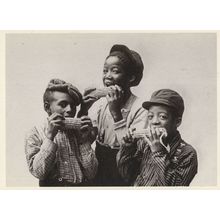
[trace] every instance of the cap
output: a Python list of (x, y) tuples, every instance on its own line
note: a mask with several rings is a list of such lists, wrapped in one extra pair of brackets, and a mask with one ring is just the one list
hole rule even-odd
[(131, 86), (137, 86), (140, 82), (143, 76), (144, 65), (143, 64), (142, 60), (140, 56), (137, 52), (134, 51), (129, 49), (128, 47), (124, 45), (120, 45), (116, 44), (115, 46), (114, 44), (110, 51), (110, 54), (114, 52), (120, 52), (124, 54), (125, 54), (126, 58), (127, 56), (131, 62), (133, 67), (133, 71), (132, 74), (134, 74), (136, 76), (134, 81), (132, 82)]
[(79, 105), (81, 103), (82, 99), (82, 95), (78, 89), (70, 83), (66, 83), (65, 81), (58, 79), (51, 79), (46, 89), (46, 91), (58, 91), (65, 92), (70, 95), (70, 97), (74, 100), (76, 105)]
[(142, 104), (142, 107), (148, 110), (152, 105), (156, 105), (161, 104), (167, 106), (171, 108), (176, 112), (178, 116), (182, 117), (183, 111), (184, 113), (184, 102), (182, 97), (176, 92), (172, 90), (168, 89), (162, 89), (154, 92), (151, 97), (150, 101), (147, 101)]

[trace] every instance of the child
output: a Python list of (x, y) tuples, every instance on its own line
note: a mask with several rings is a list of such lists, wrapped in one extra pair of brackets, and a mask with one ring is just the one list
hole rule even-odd
[[(98, 134), (96, 142), (96, 155), (99, 163), (98, 168), (98, 172), (96, 178), (96, 185), (105, 186), (121, 186), (126, 184), (119, 175), (116, 162), (116, 157), (122, 141), (122, 138), (125, 134), (128, 128), (132, 125), (141, 128), (143, 128), (145, 124), (144, 118), (146, 118), (146, 110), (142, 108), (140, 100), (131, 92), (130, 88), (139, 84), (143, 75), (143, 69), (144, 67), (140, 55), (134, 51), (131, 50), (124, 45), (114, 45), (111, 49), (109, 54), (105, 60), (103, 72), (103, 80), (104, 86), (109, 88), (106, 98), (99, 100), (99, 110), (92, 125), (97, 126)], [(86, 113), (91, 106), (97, 99), (90, 94), (91, 91), (86, 91), (84, 95), (84, 102), (80, 111)]]
[(27, 134), (25, 142), (25, 151), (29, 169), (34, 176), (40, 180), (39, 185), (42, 186), (77, 186), (88, 185), (90, 180), (94, 178), (97, 168), (97, 160), (89, 142), (89, 133), (92, 126), (91, 120), (86, 116), (81, 117), (81, 125), (80, 130), (68, 129), (65, 128), (65, 119), (69, 119), (74, 118), (76, 111), (76, 106), (80, 104), (82, 99), (82, 96), (78, 89), (69, 83), (58, 79), (52, 79), (49, 83), (44, 95), (44, 108), (48, 115), (47, 121), (40, 126), (36, 126)]
[[(148, 122), (148, 134), (137, 140), (133, 137), (134, 131), (130, 130), (124, 138), (124, 143), (117, 156), (117, 162), (119, 171), (121, 175), (127, 182), (132, 183), (136, 186), (188, 186), (196, 174), (197, 172), (197, 155), (195, 149), (184, 141), (181, 138), (180, 134), (177, 129), (180, 126), (184, 109), (184, 103), (182, 97), (177, 92), (167, 89), (162, 89), (153, 93), (150, 101), (143, 103), (143, 107), (148, 110), (148, 114), (147, 118)], [(162, 139), (161, 137), (161, 129), (165, 129), (166, 133)]]

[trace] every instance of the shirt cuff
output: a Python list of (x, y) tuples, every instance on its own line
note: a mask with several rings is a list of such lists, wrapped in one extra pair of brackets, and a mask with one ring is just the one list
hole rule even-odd
[(79, 149), (80, 147), (80, 153), (83, 155), (87, 154), (89, 154), (87, 153), (92, 151), (91, 144), (88, 142), (80, 144)]

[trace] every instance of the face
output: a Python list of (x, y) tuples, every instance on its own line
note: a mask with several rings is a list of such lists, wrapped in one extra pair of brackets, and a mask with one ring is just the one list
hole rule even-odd
[(103, 72), (103, 80), (104, 86), (118, 85), (124, 88), (128, 87), (129, 82), (128, 75), (125, 71), (125, 69), (119, 58), (116, 56), (110, 56), (105, 60)]
[(74, 117), (76, 113), (76, 106), (73, 99), (69, 96), (69, 94), (63, 92), (55, 91), (51, 93), (50, 102), (46, 108), (47, 113), (50, 115), (56, 112), (64, 116), (65, 117)]
[(165, 106), (157, 105), (159, 106), (152, 106), (149, 108), (148, 115), (148, 122), (149, 126), (156, 127), (161, 127), (166, 129), (169, 137), (170, 136), (173, 135), (176, 131), (178, 126), (179, 126), (178, 120), (173, 116), (169, 108)]

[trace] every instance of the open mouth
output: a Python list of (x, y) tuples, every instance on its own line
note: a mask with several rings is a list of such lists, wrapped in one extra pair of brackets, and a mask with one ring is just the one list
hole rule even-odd
[(113, 81), (107, 80), (105, 80), (104, 83), (107, 87), (108, 86), (114, 85)]

